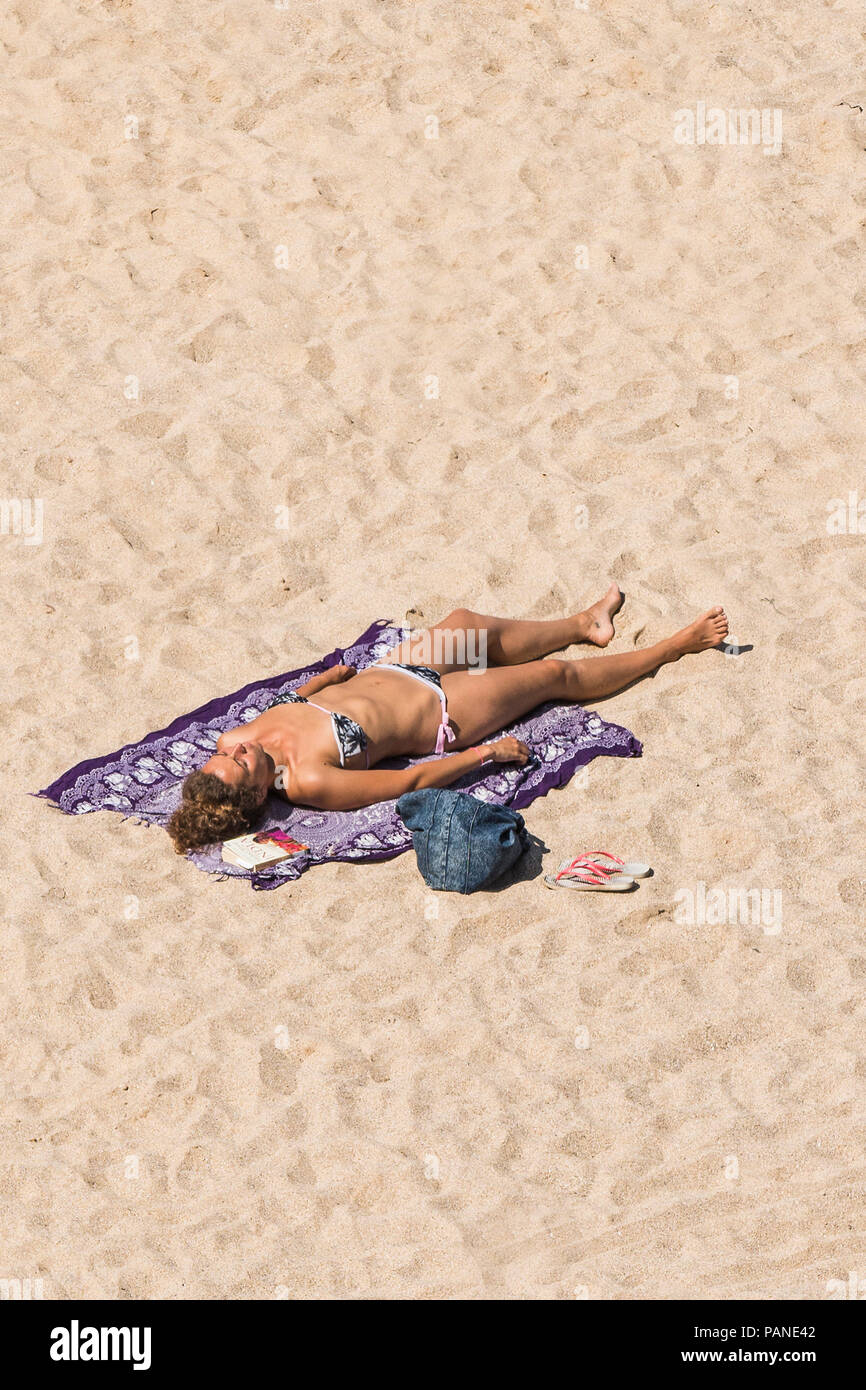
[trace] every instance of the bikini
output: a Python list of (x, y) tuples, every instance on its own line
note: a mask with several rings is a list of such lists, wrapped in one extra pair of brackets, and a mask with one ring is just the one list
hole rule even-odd
[[(340, 766), (345, 767), (348, 760), (360, 752), (365, 752), (366, 767), (369, 767), (368, 738), (362, 727), (348, 716), (334, 712), (294, 692), (290, 692), (274, 699), (267, 708), (286, 703), (305, 703), (325, 713), (329, 716), (340, 759)], [(426, 666), (395, 663), (375, 663), (375, 669), (399, 671), (419, 681), (435, 692), (440, 700), (442, 717), (438, 730), (434, 752), (439, 756), (444, 752), (446, 740), (451, 743), (456, 736), (449, 723), (446, 698), (441, 686), (441, 678), (438, 672)]]

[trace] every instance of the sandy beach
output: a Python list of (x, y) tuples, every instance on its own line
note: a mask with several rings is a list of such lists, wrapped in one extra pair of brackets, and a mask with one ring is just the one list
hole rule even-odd
[[(2, 668), (3, 1113), (0, 1122), (0, 1279), (41, 1280), (44, 1299), (831, 1299), (853, 1272), (866, 1296), (863, 901), (866, 546), (864, 19), (857, 5), (738, 4), (516, 3), (154, 3), (22, 4), (0, 18), (7, 92), (0, 120), (0, 425), (4, 434)], [(208, 877), (174, 854), (166, 834), (107, 813), (67, 818), (31, 794), (77, 761), (109, 752), (216, 696), (344, 645), (380, 616), (422, 626), (459, 605), (512, 617), (554, 617), (586, 607), (615, 579), (627, 594), (612, 653), (654, 643), (718, 602), (729, 612), (734, 649), (688, 658), (596, 706), (644, 743), (642, 759), (603, 759), (525, 812), (550, 867), (597, 846), (652, 862), (655, 877), (623, 897), (545, 892), (539, 876), (466, 898), (427, 891), (411, 854), (381, 865), (330, 864), (271, 894)], [(753, 143), (677, 140), (677, 112), (781, 111), (781, 149), (770, 116)]]

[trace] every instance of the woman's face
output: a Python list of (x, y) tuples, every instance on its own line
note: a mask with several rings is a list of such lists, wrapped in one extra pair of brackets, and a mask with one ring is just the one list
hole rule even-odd
[(202, 770), (214, 775), (231, 787), (238, 788), (245, 786), (258, 788), (264, 801), (272, 778), (274, 769), (273, 761), (257, 742), (239, 742), (216, 753), (204, 765)]

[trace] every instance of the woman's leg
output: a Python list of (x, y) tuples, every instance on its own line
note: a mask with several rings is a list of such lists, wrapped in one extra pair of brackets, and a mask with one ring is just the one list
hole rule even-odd
[(577, 661), (550, 658), (512, 667), (493, 667), (481, 674), (466, 670), (446, 675), (443, 681), (451, 723), (457, 737), (453, 749), (467, 747), (507, 726), (538, 705), (551, 700), (587, 702), (615, 693), (639, 678), (685, 655), (717, 647), (728, 633), (727, 620), (721, 608), (714, 608), (679, 633), (644, 650)]
[(409, 639), (387, 656), (384, 660), (429, 666), (443, 674), (468, 669), (483, 670), (488, 666), (510, 666), (529, 662), (573, 644), (587, 642), (604, 648), (614, 635), (613, 617), (625, 601), (617, 585), (613, 584), (603, 598), (586, 610), (574, 616), (555, 620), (512, 620), (479, 614), (467, 609), (457, 609), (431, 628)]

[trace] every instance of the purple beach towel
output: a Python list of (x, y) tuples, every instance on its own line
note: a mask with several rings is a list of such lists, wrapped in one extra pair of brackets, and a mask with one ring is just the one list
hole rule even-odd
[[(360, 670), (382, 659), (406, 634), (382, 619), (373, 624), (350, 647), (334, 651), (308, 667), (249, 684), (233, 694), (215, 699), (159, 730), (104, 757), (83, 761), (38, 793), (68, 814), (82, 814), (107, 808), (146, 823), (164, 825), (179, 802), (181, 781), (213, 753), (220, 733), (251, 721), (279, 695), (289, 692), (331, 666), (345, 663)], [(629, 731), (575, 705), (547, 704), (503, 731), (527, 742), (535, 758), (524, 767), (497, 765), (485, 773), (467, 775), (453, 786), (489, 802), (521, 809), (551, 789), (566, 784), (578, 769), (598, 756), (640, 756), (642, 746)], [(271, 889), (298, 878), (309, 866), (331, 860), (357, 861), (389, 859), (412, 847), (411, 835), (397, 814), (394, 800), (351, 812), (325, 812), (291, 806), (270, 796), (256, 829), (279, 826), (309, 849), (265, 871), (253, 872), (223, 863), (219, 844), (189, 855), (202, 871), (250, 879), (254, 889)], [(385, 765), (402, 766), (431, 759), (400, 759)]]

